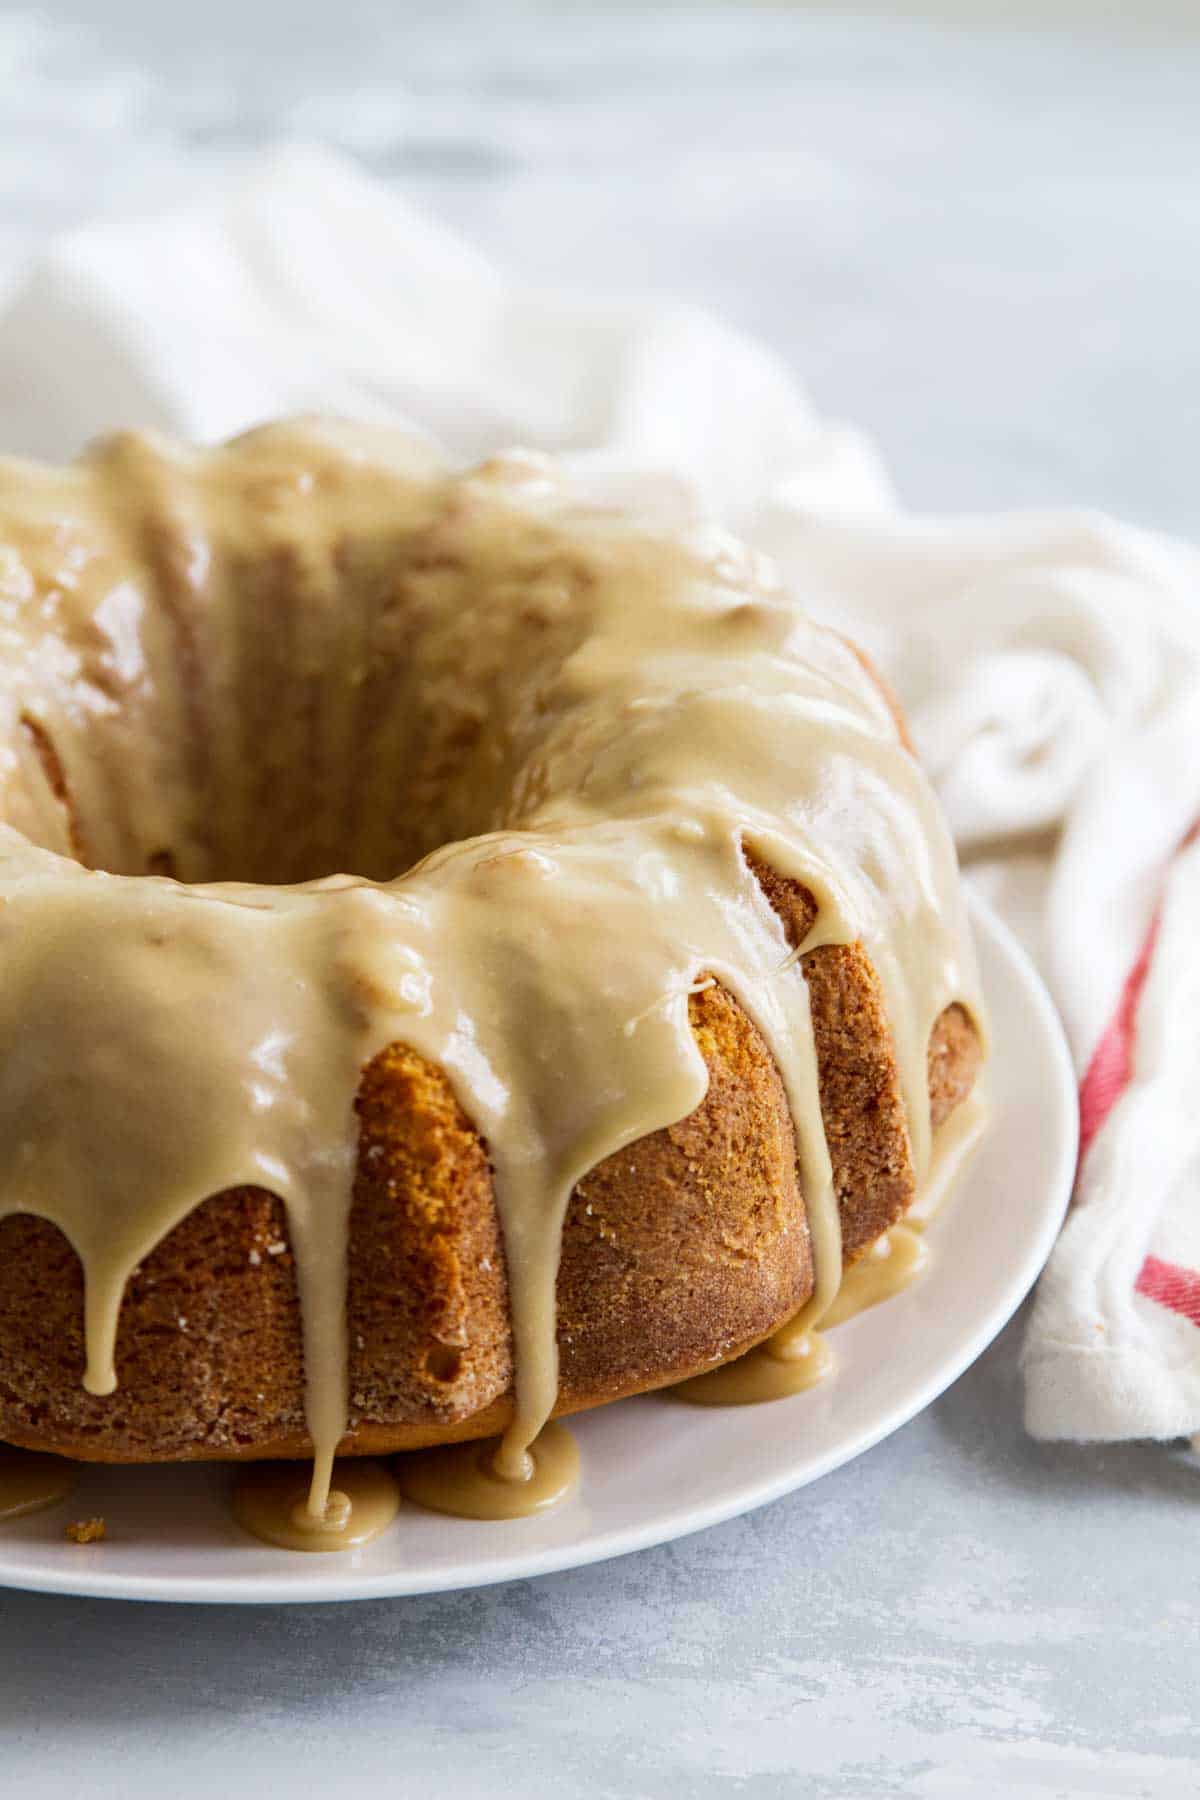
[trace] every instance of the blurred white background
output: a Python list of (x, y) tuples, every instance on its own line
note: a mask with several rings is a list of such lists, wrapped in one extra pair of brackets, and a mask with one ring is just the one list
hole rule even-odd
[(199, 9), (132, 0), (61, 0), (48, 8), (0, 13), (0, 267), (36, 234), (104, 208), (174, 196), (186, 169), (229, 164), (265, 143), (292, 136), (340, 145), (523, 273), (573, 285), (678, 292), (711, 304), (784, 350), (825, 409), (863, 423), (879, 436), (906, 499), (925, 509), (1087, 500), (1186, 531), (1194, 515), (1192, 462), (1165, 433), (1200, 409), (1195, 320), (1199, 315), (1200, 8), (1191, 0), (1130, 5), (946, 3), (855, 14), (805, 7), (464, 4), (215, 0)]

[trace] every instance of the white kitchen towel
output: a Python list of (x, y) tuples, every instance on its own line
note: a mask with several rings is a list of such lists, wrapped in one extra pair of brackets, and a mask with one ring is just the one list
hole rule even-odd
[(151, 426), (210, 441), (281, 414), (315, 410), (410, 425), (469, 460), (511, 443), (555, 450), (591, 480), (632, 478), (666, 507), (704, 510), (776, 555), (801, 603), (865, 642), (900, 691), (973, 879), (1013, 922), (1045, 970), (1066, 1022), (1081, 1079), (1085, 1147), (1073, 1212), (1040, 1286), (1025, 1350), (1029, 1427), (1039, 1435), (1093, 1439), (1200, 1431), (1200, 846), (1185, 843), (1200, 813), (1200, 554), (1163, 538), (1080, 512), (930, 521), (901, 513), (868, 442), (816, 419), (787, 371), (767, 352), (689, 307), (548, 292), (521, 284), (338, 158), (296, 147), (263, 159), (231, 186), (158, 217), (104, 221), (48, 245), (19, 281), (0, 329), (0, 403), (4, 449), (60, 458), (112, 426)]

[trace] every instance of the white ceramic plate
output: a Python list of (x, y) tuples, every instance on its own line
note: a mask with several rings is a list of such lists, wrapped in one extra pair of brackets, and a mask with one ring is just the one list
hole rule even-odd
[[(907, 1422), (958, 1377), (1001, 1329), (1031, 1286), (1059, 1229), (1075, 1170), (1077, 1121), (1075, 1081), (1060, 1027), (1039, 979), (1006, 928), (980, 905), (973, 914), (995, 1036), (989, 1080), (994, 1112), (992, 1127), (945, 1208), (928, 1230), (935, 1261), (922, 1280), (896, 1298), (835, 1330), (839, 1369), (821, 1388), (766, 1406), (701, 1410), (647, 1395), (574, 1420), (582, 1452), (583, 1478), (578, 1495), (552, 1515), (509, 1523), (472, 1523), (407, 1509), (382, 1537), (360, 1553), (308, 1556), (271, 1549), (244, 1536), (228, 1514), (226, 1472), (214, 1467), (86, 1468), (72, 1497), (60, 1506), (0, 1529), (0, 1586), (127, 1599), (255, 1603), (354, 1599), (459, 1589), (554, 1571), (661, 1543), (763, 1505), (849, 1461)], [(67, 1519), (104, 1515), (109, 1537), (86, 1548), (65, 1540)]]

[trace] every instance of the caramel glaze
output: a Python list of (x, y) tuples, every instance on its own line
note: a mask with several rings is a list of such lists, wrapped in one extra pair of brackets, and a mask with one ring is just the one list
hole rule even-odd
[(276, 1547), (301, 1552), (332, 1552), (363, 1548), (390, 1525), (399, 1510), (400, 1492), (394, 1476), (379, 1462), (363, 1457), (334, 1463), (330, 1486), (319, 1512), (313, 1510), (311, 1474), (307, 1465), (284, 1462), (267, 1462), (250, 1465), (239, 1472), (233, 1488), (232, 1509), (235, 1520), (252, 1535)]
[(580, 1457), (574, 1436), (559, 1420), (547, 1423), (525, 1450), (525, 1464), (514, 1477), (503, 1474), (497, 1464), (498, 1440), (486, 1440), (438, 1447), (397, 1459), (396, 1467), (401, 1491), (406, 1499), (427, 1510), (483, 1521), (513, 1520), (546, 1510), (562, 1502), (578, 1483)]
[[(407, 439), (329, 424), (273, 427), (208, 454), (133, 435), (110, 440), (66, 473), (11, 463), (0, 474), (0, 1211), (33, 1213), (61, 1228), (84, 1267), (87, 1390), (111, 1394), (120, 1298), (139, 1263), (207, 1196), (249, 1187), (281, 1198), (301, 1296), (307, 1425), (315, 1455), (309, 1510), (321, 1519), (347, 1417), (346, 1250), (361, 1071), (396, 1044), (438, 1066), (488, 1147), (506, 1255), (515, 1361), (515, 1407), (495, 1456), (499, 1473), (515, 1482), (556, 1403), (555, 1282), (563, 1217), (573, 1189), (599, 1162), (698, 1108), (708, 1083), (688, 1007), (715, 982), (739, 1003), (767, 1044), (788, 1099), (815, 1273), (811, 1318), (829, 1308), (841, 1279), (840, 1229), (802, 957), (830, 945), (870, 957), (890, 1027), (918, 1185), (931, 1160), (927, 1051), (934, 1022), (956, 1002), (981, 1030), (983, 1017), (952, 847), (930, 789), (877, 685), (845, 642), (807, 621), (764, 563), (720, 531), (658, 528), (578, 501), (544, 460), (513, 456), (456, 477)], [(759, 879), (764, 870), (812, 902), (803, 932), (790, 931)]]
[(672, 1397), (691, 1405), (704, 1406), (756, 1405), (783, 1399), (808, 1390), (825, 1380), (836, 1367), (835, 1352), (821, 1333), (808, 1328), (796, 1337), (792, 1354), (780, 1354), (774, 1337), (747, 1353), (676, 1385), (671, 1391)]

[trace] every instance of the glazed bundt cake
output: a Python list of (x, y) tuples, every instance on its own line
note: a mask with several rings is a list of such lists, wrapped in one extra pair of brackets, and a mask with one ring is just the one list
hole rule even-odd
[(121, 435), (64, 472), (9, 462), (0, 477), (0, 1440), (89, 1459), (259, 1458), (402, 1449), (507, 1431), (506, 1454), (517, 1459), (547, 1417), (689, 1378), (739, 1354), (836, 1290), (841, 1271), (906, 1212), (930, 1163), (931, 1135), (971, 1089), (981, 1057), (982, 1016), (952, 845), (887, 694), (850, 646), (806, 620), (766, 566), (722, 533), (652, 525), (580, 500), (543, 460), (516, 456), (455, 476), (409, 438), (303, 423), (260, 430), (212, 453)]

